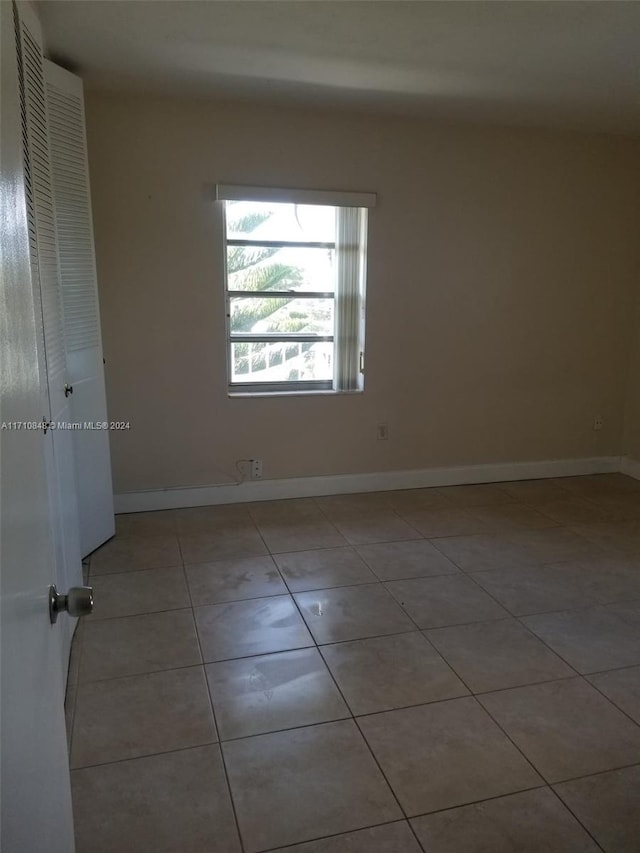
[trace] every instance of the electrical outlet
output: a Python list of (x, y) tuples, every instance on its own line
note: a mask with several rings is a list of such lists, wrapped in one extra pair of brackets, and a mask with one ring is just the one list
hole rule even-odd
[(604, 421), (603, 417), (601, 416), (597, 416), (594, 418), (593, 425), (593, 430), (595, 431), (599, 431), (603, 429)]
[(377, 423), (377, 440), (389, 440), (389, 429), (387, 423)]
[(250, 459), (242, 459), (236, 461), (236, 466), (242, 477), (242, 481), (249, 479), (253, 480), (262, 478), (262, 460)]
[(242, 479), (245, 480), (251, 476), (251, 468), (252, 464), (251, 460), (245, 459), (240, 459), (242, 460), (237, 460), (236, 465), (237, 469), (241, 475)]

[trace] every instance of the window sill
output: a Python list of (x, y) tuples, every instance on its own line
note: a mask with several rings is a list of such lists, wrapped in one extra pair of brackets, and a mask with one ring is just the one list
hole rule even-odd
[(353, 390), (338, 391), (332, 390), (310, 390), (288, 391), (254, 392), (244, 392), (228, 391), (227, 397), (231, 398), (262, 398), (285, 397), (312, 396), (330, 396), (355, 395), (364, 393), (364, 389), (355, 389)]

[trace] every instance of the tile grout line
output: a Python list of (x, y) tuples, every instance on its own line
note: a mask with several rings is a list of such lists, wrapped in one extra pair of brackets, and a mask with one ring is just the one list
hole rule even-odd
[[(263, 541), (267, 554), (249, 554), (240, 552), (197, 563), (191, 563), (187, 565), (202, 565), (206, 563), (270, 555), (275, 556), (291, 553), (299, 553), (309, 550), (329, 550), (336, 547), (350, 547), (356, 549), (381, 544), (394, 544), (398, 542), (408, 542), (427, 541), (462, 572), (469, 575), (488, 570), (484, 569), (476, 570), (465, 569), (451, 557), (446, 554), (439, 548), (437, 543), (442, 540), (457, 538), (468, 538), (478, 536), (507, 537), (512, 533), (522, 533), (534, 530), (556, 530), (563, 529), (584, 540), (591, 548), (595, 548), (601, 554), (607, 554), (611, 556), (632, 558), (640, 555), (640, 548), (623, 551), (599, 546), (572, 529), (570, 525), (558, 523), (552, 527), (521, 528), (504, 531), (486, 531), (482, 533), (458, 533), (445, 536), (430, 536), (422, 534), (414, 539), (376, 540), (372, 542), (353, 544), (345, 540), (345, 544), (325, 546), (306, 546), (302, 548), (282, 551), (269, 549), (257, 526), (253, 525)], [(94, 577), (99, 577), (168, 568), (180, 568), (180, 566), (173, 565), (136, 568), (117, 572), (94, 572)], [(569, 562), (575, 562), (578, 558), (573, 557), (550, 560), (535, 561), (521, 568), (532, 568)], [(137, 539), (154, 538), (154, 535), (146, 534), (120, 537)], [(197, 533), (213, 535), (216, 531), (202, 530)], [(176, 534), (178, 542), (181, 534)]]
[[(365, 563), (375, 578), (363, 581), (342, 583), (292, 590), (286, 582), (275, 558), (284, 554), (299, 554), (307, 551), (262, 554), (263, 558), (269, 557), (274, 563), (280, 577), (287, 587), (287, 594), (281, 591), (259, 595), (250, 595), (245, 597), (204, 602), (192, 605), (194, 608), (228, 604), (272, 598), (286, 594), (295, 595), (311, 592), (370, 586), (380, 583), (386, 588), (388, 584), (410, 581), (418, 581), (449, 577), (465, 577), (474, 581), (481, 591), (490, 596), (511, 618), (520, 619), (557, 613), (580, 611), (622, 603), (640, 601), (640, 596), (622, 596), (611, 600), (549, 610), (540, 610), (524, 613), (516, 613), (478, 582), (477, 576), (494, 570), (485, 570), (473, 572), (464, 570), (444, 555), (456, 568), (455, 572), (437, 572), (424, 575), (412, 575), (404, 577), (380, 578), (369, 565)], [(183, 605), (112, 616), (96, 617), (91, 622), (102, 622), (114, 619), (123, 619), (187, 609), (190, 607)], [(170, 570), (179, 571), (181, 566), (171, 566), (102, 575), (96, 577), (117, 577), (123, 575), (135, 575), (147, 572)], [(238, 556), (222, 560), (196, 564), (188, 564), (189, 568), (196, 566), (205, 566), (250, 559), (254, 556)], [(567, 560), (521, 567), (522, 569), (531, 570), (581, 561), (577, 560)], [(416, 542), (423, 540), (395, 540), (391, 542), (371, 543), (372, 544), (400, 544)], [(444, 625), (420, 630), (430, 630), (438, 627), (453, 627), (453, 625)], [(308, 549), (309, 551), (332, 550), (328, 549)], [(464, 622), (455, 625), (471, 624)], [(482, 619), (473, 621), (491, 621)]]
[(93, 763), (79, 766), (72, 769), (71, 772), (75, 773), (79, 771), (90, 770), (95, 768), (121, 764), (135, 761), (153, 758), (157, 756), (169, 755), (201, 749), (208, 747), (213, 747), (220, 746), (219, 742), (215, 740), (210, 740), (201, 743), (161, 750), (154, 752), (147, 752), (122, 758), (118, 758), (106, 761), (100, 761)]
[[(585, 676), (581, 673), (573, 666), (555, 649), (550, 645), (522, 620), (531, 616), (540, 615), (546, 615), (554, 613), (573, 612), (578, 612), (592, 608), (608, 606), (606, 604), (588, 605), (584, 607), (572, 608), (561, 610), (544, 611), (536, 614), (526, 614), (518, 616), (511, 611), (494, 596), (491, 592), (480, 585), (472, 573), (467, 575), (475, 582), (477, 586), (494, 600), (498, 605), (502, 607), (530, 634), (539, 641), (550, 651), (555, 655), (579, 677), (585, 680)], [(617, 707), (612, 701), (605, 696), (611, 704)], [(558, 680), (565, 680), (563, 679), (553, 679), (553, 681)], [(640, 599), (630, 599), (633, 601)], [(456, 627), (454, 626), (444, 626), (447, 627)], [(513, 688), (503, 688), (506, 689), (515, 689)]]
[(629, 721), (640, 729), (640, 722), (632, 717), (628, 712), (621, 707), (595, 684), (588, 680), (586, 676), (582, 675), (581, 677), (589, 686), (595, 690), (608, 702), (621, 713), (629, 719)]
[[(366, 738), (362, 732), (352, 709), (326, 660), (314, 635), (305, 619), (301, 609), (295, 597), (290, 593), (295, 606), (306, 627), (314, 641), (316, 650), (320, 657), (327, 673), (332, 681), (346, 708), (350, 715), (351, 720), (358, 731), (362, 740), (373, 759), (388, 789), (409, 826), (411, 832), (416, 839), (420, 849), (424, 850), (418, 839), (412, 826), (408, 821), (406, 814), (392, 786), (383, 771)], [(282, 575), (285, 585), (290, 589), (285, 577)]]
[[(399, 705), (374, 711), (369, 711), (357, 714), (352, 710), (350, 704), (344, 695), (322, 653), (323, 647), (316, 647), (322, 658), (322, 661), (344, 701), (349, 713), (345, 716), (322, 720), (312, 723), (304, 723), (288, 726), (284, 728), (278, 728), (225, 738), (221, 738), (217, 729), (218, 740), (209, 741), (205, 743), (221, 744), (250, 739), (269, 734), (276, 734), (306, 728), (318, 727), (327, 723), (344, 721), (351, 718), (355, 720), (367, 717), (372, 717), (397, 711), (410, 710), (415, 708), (434, 705), (459, 699), (477, 698), (524, 687), (535, 686), (571, 680), (577, 680), (582, 677), (578, 675), (564, 678), (551, 679), (540, 682), (530, 682), (512, 687), (498, 689), (479, 692), (473, 692), (454, 668), (434, 649), (434, 651), (452, 671), (468, 691), (466, 694), (407, 704)], [(142, 674), (143, 675), (154, 675), (160, 672), (172, 672), (187, 668), (194, 669), (204, 667), (200, 664), (187, 667)], [(289, 651), (305, 651), (314, 647), (306, 647), (305, 649), (293, 650), (286, 650), (282, 652), (268, 653), (268, 655), (279, 654), (285, 654)], [(178, 747), (171, 750), (165, 750), (161, 752), (171, 752), (196, 747)], [(109, 680), (121, 680), (140, 677), (140, 675), (135, 675)], [(217, 661), (210, 664), (204, 664), (205, 669), (208, 665), (216, 665)], [(98, 764), (106, 764), (115, 762), (105, 761)], [(152, 755), (157, 753), (145, 753), (145, 756)], [(89, 682), (89, 684), (102, 683), (104, 682)], [(236, 660), (245, 660), (249, 658), (241, 658)], [(361, 642), (359, 640), (349, 642)], [(119, 761), (128, 759), (116, 759)]]
[(198, 663), (186, 664), (179, 666), (171, 666), (166, 668), (125, 673), (120, 675), (111, 676), (83, 681), (81, 685), (85, 686), (99, 684), (133, 678), (139, 678), (145, 676), (152, 676), (162, 673), (179, 671), (187, 669), (192, 669), (204, 666), (203, 662)]
[(607, 853), (606, 849), (600, 844), (595, 836), (573, 810), (568, 803), (564, 801), (560, 795), (555, 789), (554, 785), (552, 784), (548, 786), (551, 793), (556, 799), (572, 816), (584, 830), (594, 843), (599, 850), (603, 851), (603, 853)]
[[(559, 609), (538, 611), (516, 614), (511, 611), (509, 611), (513, 617), (519, 620), (539, 616), (543, 616), (568, 612), (579, 612), (591, 609), (606, 607), (617, 604), (640, 601), (640, 595), (637, 597), (631, 597), (625, 596), (604, 602), (585, 604), (587, 605), (578, 605), (574, 607), (564, 607)], [(507, 609), (505, 604), (500, 605)], [(491, 595), (487, 590), (484, 591)]]
[[(493, 717), (490, 713), (478, 700), (476, 696), (470, 689), (467, 683), (455, 669), (451, 667), (466, 689), (469, 690), (469, 696), (456, 698), (468, 698), (473, 699), (476, 705), (485, 713), (490, 717), (498, 728), (520, 754), (528, 765), (532, 768), (535, 774), (544, 780), (545, 784), (548, 784), (545, 778), (512, 739), (497, 721)], [(443, 701), (455, 701), (455, 699), (450, 700), (440, 700)], [(422, 703), (425, 704), (438, 704), (436, 703)], [(446, 658), (443, 658), (447, 664)], [(434, 650), (439, 654), (437, 649)], [(396, 710), (403, 710), (401, 709), (393, 709)], [(389, 713), (387, 712), (379, 712), (382, 713)], [(366, 737), (363, 732), (363, 737)]]
[[(640, 723), (634, 719), (625, 711), (617, 705), (614, 701), (588, 680), (588, 675), (595, 675), (601, 673), (582, 673), (570, 664), (562, 655), (546, 642), (543, 638), (538, 636), (528, 625), (518, 618), (519, 623), (542, 643), (547, 648), (559, 657), (565, 664), (571, 668), (582, 681), (595, 690), (613, 707), (625, 715), (634, 724), (640, 728)], [(602, 671), (603, 673), (619, 671), (621, 669), (632, 668), (637, 665), (632, 665), (628, 667), (620, 667)], [(574, 612), (572, 611), (557, 611), (560, 612)], [(561, 681), (567, 679), (557, 679)], [(599, 607), (604, 605), (595, 605)]]
[[(426, 852), (424, 847), (420, 841), (412, 822), (401, 803), (399, 798), (389, 780), (377, 758), (372, 747), (368, 741), (365, 734), (362, 730), (357, 719), (354, 714), (354, 722), (358, 729), (385, 781), (389, 788), (392, 792), (406, 820), (410, 830), (420, 849)], [(426, 637), (425, 638), (436, 654), (440, 656), (443, 661), (448, 664)], [(458, 677), (465, 689), (469, 690), (468, 686), (464, 680), (458, 676)], [(325, 662), (333, 678), (333, 674), (325, 660)], [(451, 668), (454, 674), (458, 675), (452, 667)], [(389, 713), (387, 711), (378, 713)], [(373, 716), (371, 715), (360, 715), (363, 716)], [(336, 686), (340, 689), (337, 683), (336, 681)], [(458, 698), (467, 698), (465, 697), (455, 697)], [(450, 700), (440, 700), (443, 701), (452, 701)], [(401, 709), (391, 709), (394, 710), (403, 710)], [(420, 707), (420, 705), (416, 705), (415, 707)]]
[[(348, 830), (345, 832), (334, 833), (329, 835), (319, 836), (309, 840), (300, 842), (295, 842), (281, 846), (265, 848), (261, 849), (258, 853), (279, 853), (279, 851), (291, 850), (302, 845), (315, 844), (316, 842), (323, 841), (335, 838), (339, 838), (344, 835), (357, 833), (381, 827), (388, 826), (395, 824), (410, 823), (408, 819), (403, 818), (369, 825), (353, 830)], [(424, 848), (420, 844), (420, 850), (424, 852)]]
[(397, 795), (361, 729), (354, 714), (352, 709), (325, 658), (322, 652), (321, 647), (317, 642), (306, 621), (296, 599), (292, 596), (294, 603), (313, 638), (316, 645), (316, 649), (323, 663), (325, 668), (336, 688), (351, 716), (350, 717), (368, 751), (379, 771), (388, 789), (409, 826), (410, 830), (417, 842), (420, 849), (424, 850), (417, 837), (415, 831), (409, 822), (405, 811)]
[(550, 787), (562, 785), (598, 776), (602, 776), (610, 773), (617, 772), (628, 769), (636, 768), (640, 769), (640, 762), (633, 762), (626, 764), (621, 764), (611, 768), (606, 769), (571, 777), (548, 783)]
[(594, 676), (607, 674), (611, 672), (617, 672), (629, 669), (633, 669), (640, 668), (640, 664), (629, 664), (631, 665), (626, 665), (603, 670), (599, 670), (582, 674), (587, 678)]
[[(438, 650), (430, 641), (428, 637), (425, 638), (434, 651), (445, 664), (449, 666), (459, 679), (463, 685), (469, 692), (469, 697), (457, 697), (460, 698), (472, 698), (477, 706), (492, 719), (494, 723), (497, 727), (509, 741), (535, 773), (545, 783), (546, 788), (550, 785), (545, 778), (538, 770), (535, 766), (484, 706), (478, 701), (475, 694), (470, 689), (467, 683), (455, 669)], [(424, 850), (415, 831), (414, 827), (399, 800), (394, 789), (386, 775), (358, 722), (359, 718), (352, 714), (353, 719), (373, 758), (387, 784), (406, 819), (411, 830), (419, 846)], [(347, 706), (351, 710), (350, 706), (340, 688), (330, 668), (325, 659), (325, 664), (335, 684)], [(409, 617), (424, 637), (425, 636), (413, 618), (407, 613)], [(318, 645), (318, 649), (323, 659), (322, 648)], [(421, 703), (422, 705), (427, 704), (437, 704), (435, 703)], [(398, 604), (402, 607), (401, 603), (394, 599)], [(419, 705), (409, 707), (421, 707), (420, 703)], [(389, 713), (380, 711), (376, 713)], [(373, 715), (360, 715), (363, 716), (374, 716)], [(443, 701), (454, 701), (452, 700), (440, 700)], [(403, 710), (401, 709), (391, 709), (394, 710)], [(392, 594), (387, 590), (390, 596)]]
[(182, 561), (182, 567), (186, 586), (191, 606), (191, 613), (200, 656), (203, 675), (215, 733), (216, 737), (230, 803), (241, 853), (245, 851), (244, 841), (240, 830), (240, 826), (229, 778), (228, 770), (220, 737), (220, 731), (218, 725), (203, 653), (202, 646), (194, 609), (190, 585), (188, 579), (180, 538), (178, 536), (178, 546)]
[[(470, 691), (472, 697), (479, 708), (485, 712), (507, 739), (533, 770), (536, 775), (543, 780), (546, 786), (550, 788), (552, 783), (550, 783), (542, 773), (528, 757), (524, 752), (512, 738), (499, 722), (483, 704), (478, 700), (477, 695)], [(470, 689), (468, 684), (461, 676), (454, 667), (449, 664), (455, 673), (467, 689)], [(584, 827), (585, 830), (591, 838), (591, 833)], [(566, 679), (557, 679), (556, 681), (563, 681)], [(446, 658), (443, 656), (445, 661), (449, 663)], [(503, 688), (506, 690), (515, 688)], [(529, 632), (528, 626), (525, 626)], [(533, 686), (531, 685), (522, 685), (525, 686)], [(489, 691), (492, 692), (500, 692), (498, 691)], [(569, 668), (573, 670), (573, 666)], [(584, 825), (579, 821), (580, 825)], [(476, 585), (481, 588), (479, 584)]]
[[(619, 710), (629, 718), (631, 722), (640, 727), (636, 720), (620, 708), (608, 697), (594, 685), (587, 681), (586, 677), (568, 662), (562, 655), (546, 642), (543, 638), (538, 636), (523, 620), (524, 617), (519, 617), (511, 614), (518, 622), (529, 634), (540, 642), (574, 672), (577, 677), (590, 686), (597, 690), (608, 702), (613, 707)], [(521, 685), (519, 687), (535, 686), (537, 684), (569, 680), (575, 676), (567, 676), (566, 678), (552, 679), (542, 682), (537, 682)], [(488, 692), (500, 692), (511, 689), (518, 689), (518, 687), (512, 687), (510, 688), (504, 688), (494, 691), (485, 691)], [(499, 604), (501, 603), (488, 591), (484, 590), (489, 595)], [(565, 611), (550, 611), (553, 612), (576, 612), (571, 610)], [(476, 583), (480, 589), (485, 589), (479, 585), (476, 580)], [(581, 610), (589, 608), (576, 608), (575, 610)], [(607, 606), (605, 605), (594, 605), (597, 606)], [(481, 692), (477, 695), (484, 695)]]
[(499, 794), (477, 800), (472, 800), (462, 803), (431, 811), (423, 812), (413, 816), (408, 820), (416, 820), (420, 818), (455, 811), (455, 810), (503, 799), (511, 797), (515, 797), (525, 793), (544, 790), (550, 788), (549, 783), (543, 782), (542, 784), (534, 785), (504, 794)]
[[(490, 592), (480, 585), (475, 577), (475, 573), (468, 573), (462, 570), (461, 574), (472, 579), (480, 591), (492, 598), (495, 602), (505, 610), (506, 614), (519, 621), (528, 632), (544, 643), (526, 624), (522, 622), (523, 615), (517, 615), (511, 611), (503, 604)], [(367, 581), (366, 583), (346, 584), (338, 586), (328, 587), (319, 587), (318, 590), (334, 589), (355, 588), (362, 586), (372, 586), (377, 583), (382, 583), (388, 593), (389, 591), (386, 584), (395, 582), (397, 580), (419, 580), (440, 577), (455, 576), (451, 573), (441, 575), (431, 575), (414, 578), (400, 579), (395, 579), (391, 581)], [(440, 627), (455, 627), (456, 625), (473, 624), (480, 622), (493, 620), (475, 620), (472, 622), (454, 623), (454, 625), (440, 626), (433, 626), (429, 628), (421, 628), (403, 608), (403, 610), (420, 631), (429, 630), (434, 630)], [(540, 614), (544, 613), (568, 612), (588, 609), (592, 607), (607, 606), (606, 605), (588, 605), (578, 608), (567, 608), (563, 611), (540, 611)], [(296, 595), (292, 591), (284, 576), (280, 571), (276, 562), (275, 569), (285, 586), (291, 596)], [(274, 596), (259, 596), (254, 598), (234, 599), (233, 602), (214, 602), (222, 605), (239, 601), (260, 600), (264, 598), (276, 597)], [(564, 660), (555, 650), (547, 646), (555, 654), (561, 659)], [(148, 612), (139, 614), (131, 614), (131, 616), (138, 615), (152, 615)], [(122, 617), (105, 617), (105, 619), (112, 618), (130, 618), (130, 616)], [(187, 578), (187, 588), (190, 595), (190, 589)], [(188, 609), (186, 608), (173, 608), (173, 610)], [(395, 603), (399, 604), (395, 598), (391, 596)], [(539, 615), (539, 614), (526, 614), (526, 616)], [(305, 590), (301, 592), (316, 591), (314, 590)], [(399, 540), (402, 541), (418, 541), (416, 540)], [(568, 662), (563, 661), (572, 669)], [(372, 635), (375, 636), (389, 636), (387, 635)], [(409, 633), (407, 632), (393, 632), (396, 633)], [(156, 612), (168, 612), (166, 611), (153, 611)], [(337, 642), (349, 642), (347, 641), (334, 641)], [(273, 556), (269, 555), (273, 562)], [(365, 638), (353, 638), (356, 639), (367, 639)], [(211, 605), (200, 605), (203, 606), (213, 606)], [(184, 565), (182, 570), (185, 571)], [(304, 617), (301, 613), (303, 621)]]
[[(485, 711), (507, 738), (530, 765), (537, 774), (544, 780), (545, 786), (555, 794), (555, 792), (552, 786), (563, 783), (566, 781), (574, 781), (580, 778), (587, 778), (593, 775), (599, 775), (619, 768), (611, 768), (604, 771), (599, 771), (595, 774), (584, 774), (579, 777), (575, 777), (569, 780), (563, 780), (560, 782), (552, 782), (538, 769), (503, 727), (500, 722), (496, 719), (488, 708), (486, 708), (474, 695), (474, 698), (480, 707)], [(588, 835), (593, 838), (592, 834), (578, 817), (573, 815)], [(638, 766), (635, 763), (628, 766)], [(528, 687), (534, 685), (524, 685)], [(572, 815), (574, 813), (569, 810)], [(600, 845), (596, 843), (599, 848)]]
[[(638, 548), (625, 552), (609, 547), (601, 546), (592, 542), (580, 533), (572, 529), (571, 525), (558, 523), (552, 527), (521, 528), (496, 532), (487, 531), (482, 533), (458, 534), (447, 536), (424, 537), (461, 571), (468, 575), (489, 571), (496, 571), (508, 568), (508, 565), (490, 569), (465, 569), (455, 558), (448, 555), (439, 547), (438, 543), (443, 540), (452, 539), (469, 539), (473, 537), (484, 536), (508, 541), (511, 534), (516, 534), (536, 531), (563, 530), (582, 540), (591, 549), (595, 551), (597, 556), (609, 556), (618, 558), (640, 556), (640, 543)], [(579, 562), (587, 557), (571, 557), (549, 560), (538, 560), (516, 567), (522, 569), (535, 568), (566, 563)]]

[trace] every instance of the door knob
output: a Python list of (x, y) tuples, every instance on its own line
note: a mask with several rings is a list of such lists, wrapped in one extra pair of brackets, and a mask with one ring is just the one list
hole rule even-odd
[(49, 610), (51, 623), (55, 625), (58, 615), (62, 612), (66, 612), (73, 617), (79, 617), (90, 614), (93, 610), (93, 591), (92, 587), (71, 587), (66, 595), (59, 593), (55, 585), (51, 585), (49, 592)]
[(73, 386), (65, 383), (64, 388), (64, 393), (65, 397), (67, 397), (71, 394), (73, 394)]

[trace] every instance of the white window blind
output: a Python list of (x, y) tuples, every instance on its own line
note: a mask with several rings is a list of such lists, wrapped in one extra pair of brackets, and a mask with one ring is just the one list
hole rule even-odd
[(357, 390), (360, 372), (361, 350), (359, 345), (361, 313), (364, 309), (363, 301), (364, 291), (366, 244), (366, 211), (361, 208), (339, 208), (337, 212), (336, 233), (336, 274), (338, 282), (336, 300), (334, 388), (340, 391)]

